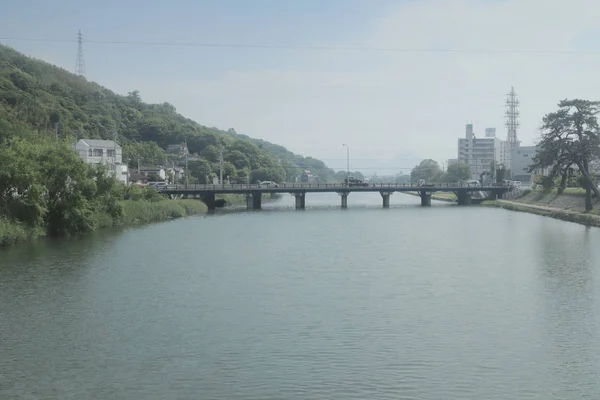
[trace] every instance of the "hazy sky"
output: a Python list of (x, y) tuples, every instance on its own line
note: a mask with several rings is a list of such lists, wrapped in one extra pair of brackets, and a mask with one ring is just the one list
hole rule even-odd
[[(537, 136), (542, 115), (554, 110), (559, 99), (575, 97), (600, 100), (600, 3), (596, 0), (395, 0), (178, 0), (168, 1), (4, 0), (0, 17), (0, 42), (73, 71), (77, 44), (52, 40), (74, 40), (79, 27), (88, 41), (115, 41), (296, 46), (350, 46), (371, 48), (479, 50), (474, 52), (273, 49), (85, 43), (87, 77), (121, 94), (138, 89), (144, 101), (172, 103), (181, 113), (205, 125), (227, 129), (233, 127), (239, 132), (281, 144), (298, 153), (317, 157), (334, 167), (344, 167), (346, 154), (342, 142), (351, 146), (351, 168), (391, 173), (414, 165), (423, 157), (442, 161), (456, 157), (457, 137), (464, 135), (464, 125), (473, 121), (476, 134), (483, 136), (485, 127), (496, 127), (502, 140), (506, 135), (503, 119), (505, 95), (514, 85), (521, 102), (521, 127), (518, 134), (524, 144), (531, 144)], [(46, 42), (12, 40), (8, 37), (45, 38)], [(555, 53), (538, 53), (549, 49)]]

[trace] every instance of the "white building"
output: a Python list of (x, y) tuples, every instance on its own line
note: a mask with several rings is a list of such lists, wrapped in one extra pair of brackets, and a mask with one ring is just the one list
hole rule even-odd
[(165, 181), (167, 177), (167, 170), (165, 167), (152, 165), (153, 166), (143, 166), (138, 169), (138, 173), (150, 178), (155, 179), (159, 181)]
[(129, 173), (127, 164), (122, 164), (122, 148), (115, 142), (111, 140), (80, 139), (73, 147), (84, 161), (89, 164), (96, 165), (106, 165), (119, 181), (128, 184), (128, 175)]
[(495, 137), (495, 128), (490, 128), (486, 129), (486, 137), (482, 138), (476, 138), (474, 133), (472, 124), (467, 124), (465, 138), (458, 138), (458, 161), (469, 165), (472, 175), (472, 179), (478, 179), (483, 172), (491, 170), (493, 164), (497, 165), (504, 162), (506, 158), (506, 146), (503, 141)]
[(529, 167), (533, 162), (533, 159), (537, 153), (537, 146), (521, 146), (516, 148), (512, 151), (511, 170), (512, 179), (515, 180), (525, 182), (532, 182), (536, 173), (547, 173), (547, 170), (538, 170), (531, 173), (527, 172)]

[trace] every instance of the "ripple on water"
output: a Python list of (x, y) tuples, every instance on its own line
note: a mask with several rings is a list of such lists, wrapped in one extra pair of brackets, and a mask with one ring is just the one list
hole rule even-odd
[(600, 398), (600, 362), (598, 274), (600, 232), (572, 224), (494, 209), (442, 206), (425, 209), (416, 206), (418, 198), (394, 194), (391, 209), (381, 210), (379, 195), (350, 195), (349, 210), (339, 210), (337, 197), (310, 195), (305, 212), (291, 210), (293, 197), (284, 197), (284, 210), (267, 204), (263, 213), (230, 212), (100, 235), (64, 244), (25, 247), (0, 253), (0, 398), (191, 399), (537, 399)]

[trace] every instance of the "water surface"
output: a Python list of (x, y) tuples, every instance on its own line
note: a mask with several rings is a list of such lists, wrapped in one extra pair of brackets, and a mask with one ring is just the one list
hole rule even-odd
[(379, 194), (351, 194), (348, 210), (341, 210), (336, 194), (308, 194), (306, 210), (294, 210), (290, 195), (258, 212), (231, 211), (125, 230), (106, 231), (74, 240), (36, 243), (0, 252), (0, 398), (15, 399), (479, 399), (600, 399), (600, 338), (598, 330), (600, 311), (600, 230), (528, 214), (478, 207), (459, 207), (443, 203), (421, 209), (418, 197), (395, 194), (390, 209), (382, 209)]

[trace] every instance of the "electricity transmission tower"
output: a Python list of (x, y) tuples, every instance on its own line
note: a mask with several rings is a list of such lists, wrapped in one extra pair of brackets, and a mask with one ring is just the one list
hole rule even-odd
[(517, 129), (519, 126), (518, 118), (519, 120), (519, 101), (515, 92), (514, 87), (511, 87), (511, 92), (507, 94), (506, 107), (506, 114), (507, 140), (510, 151), (511, 150), (519, 146), (519, 142), (517, 136)]
[(84, 77), (85, 75), (85, 65), (83, 49), (83, 36), (81, 30), (79, 30), (78, 35), (78, 46), (76, 64), (75, 73), (76, 75)]

